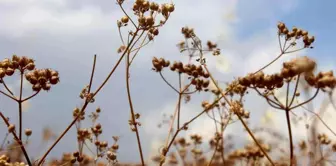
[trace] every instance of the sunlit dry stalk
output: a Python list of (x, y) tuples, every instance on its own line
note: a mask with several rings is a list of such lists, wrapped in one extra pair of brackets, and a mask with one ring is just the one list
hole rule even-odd
[[(16, 133), (14, 129), (12, 132), (11, 130), (11, 132), (14, 137), (16, 142), (20, 145), (22, 152), (23, 152), (28, 165), (31, 166), (32, 166), (31, 161), (30, 163), (30, 159), (26, 150), (21, 140), (21, 138), (20, 140)], [(0, 115), (3, 120), (6, 124), (9, 129), (11, 126), (11, 125), (8, 121), (6, 117), (4, 116), (2, 112), (0, 112)]]
[(126, 86), (128, 99), (131, 113), (131, 117), (133, 128), (134, 126), (134, 132), (135, 130), (138, 145), (141, 161), (142, 165), (144, 166), (145, 164), (142, 150), (140, 138), (138, 129), (138, 125), (135, 121), (135, 114), (131, 97), (130, 90), (130, 86), (129, 82), (130, 76), (129, 77), (130, 70), (129, 72), (130, 62), (129, 58), (130, 54), (130, 50), (125, 50), (129, 53), (126, 56)]

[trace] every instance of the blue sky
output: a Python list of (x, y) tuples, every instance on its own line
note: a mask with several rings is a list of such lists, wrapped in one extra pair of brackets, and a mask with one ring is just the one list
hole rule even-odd
[[(132, 68), (132, 91), (136, 111), (142, 114), (141, 118), (142, 126), (140, 130), (146, 156), (156, 153), (161, 141), (165, 136), (166, 131), (157, 129), (156, 126), (163, 112), (172, 113), (176, 100), (176, 96), (164, 83), (157, 74), (151, 71), (151, 57), (156, 56), (176, 60), (184, 59), (175, 46), (182, 38), (180, 32), (181, 26), (192, 26), (203, 41), (210, 40), (217, 41), (222, 51), (224, 62), (220, 64), (214, 60), (209, 61), (212, 70), (219, 79), (229, 82), (234, 77), (241, 76), (252, 70), (256, 70), (271, 60), (279, 53), (276, 34), (276, 25), (278, 21), (284, 21), (288, 27), (296, 26), (307, 30), (316, 37), (315, 48), (301, 53), (318, 59), (320, 67), (335, 70), (336, 63), (334, 41), (336, 37), (336, 14), (333, 8), (336, 2), (332, 0), (319, 1), (307, 0), (257, 0), (253, 1), (241, 0), (186, 0), (182, 1), (174, 1), (176, 8), (166, 26), (160, 30), (160, 34), (156, 40), (141, 51)], [(98, 54), (96, 81), (94, 87), (98, 86), (115, 62), (118, 56), (115, 52), (121, 43), (116, 28), (116, 20), (123, 16), (121, 10), (116, 7), (114, 1), (108, 0), (89, 1), (71, 0), (28, 0), (24, 2), (17, 0), (0, 0), (0, 58), (9, 57), (13, 54), (24, 55), (34, 58), (38, 67), (48, 67), (58, 70), (61, 76), (61, 83), (54, 88), (48, 94), (44, 92), (30, 102), (25, 115), (27, 127), (33, 128), (34, 134), (31, 141), (40, 142), (40, 133), (44, 125), (51, 126), (56, 133), (60, 133), (67, 125), (71, 121), (73, 108), (81, 105), (78, 95), (82, 88), (87, 84), (93, 55)], [(103, 111), (101, 119), (104, 128), (104, 138), (111, 140), (111, 135), (121, 135), (120, 150), (119, 156), (121, 161), (138, 161), (137, 147), (134, 134), (130, 132), (127, 122), (129, 115), (129, 111), (125, 88), (124, 69), (120, 68), (96, 99), (96, 103), (88, 108), (91, 112), (99, 105)], [(75, 146), (68, 143), (75, 140), (75, 135), (70, 133), (64, 139), (52, 152), (51, 156), (59, 156), (62, 152), (75, 150)], [(194, 98), (196, 102), (183, 106), (184, 112), (183, 117), (187, 119), (201, 110), (199, 102), (210, 97), (199, 95)], [(200, 132), (210, 138), (213, 126), (208, 125), (209, 119), (203, 117), (192, 126), (192, 130), (187, 133)], [(258, 124), (262, 115), (269, 107), (261, 100), (254, 100), (248, 104), (250, 110), (263, 108), (255, 113), (252, 124)], [(16, 112), (7, 110), (16, 109), (15, 103), (8, 102), (5, 97), (0, 96), (0, 110), (15, 120)], [(41, 156), (40, 152), (36, 151), (38, 144), (33, 142), (30, 148), (34, 156)], [(278, 71), (282, 61), (269, 67), (269, 71)], [(239, 124), (228, 129), (228, 133), (242, 128)], [(168, 79), (177, 81), (175, 76), (166, 72)], [(10, 84), (14, 89), (19, 84), (13, 79)], [(245, 141), (245, 135), (237, 135), (238, 140)], [(276, 124), (281, 124), (281, 119), (276, 119)], [(292, 56), (286, 56), (282, 60), (290, 59)], [(129, 2), (124, 8), (131, 8)], [(25, 93), (30, 93), (29, 86)]]

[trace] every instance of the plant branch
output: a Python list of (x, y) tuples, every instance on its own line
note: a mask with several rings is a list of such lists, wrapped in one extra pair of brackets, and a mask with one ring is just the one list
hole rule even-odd
[(40, 91), (40, 90), (36, 92), (32, 95), (22, 100), (22, 102), (24, 102), (32, 98), (37, 95)]
[(288, 109), (292, 110), (305, 104), (308, 103), (314, 99), (317, 95), (319, 91), (319, 89), (318, 87), (315, 93), (311, 98), (306, 101), (299, 104)]
[[(14, 137), (15, 141), (19, 144), (24, 155), (28, 165), (31, 166), (32, 166), (32, 165), (27, 152), (23, 144), (22, 145), (22, 141), (19, 138), (15, 132), (16, 131), (13, 131), (11, 132)], [(11, 126), (10, 125), (10, 124), (7, 119), (2, 113), (1, 111), (0, 114), (0, 115), (4, 122), (6, 123), (7, 127)]]
[(19, 139), (22, 140), (22, 126), (23, 128), (22, 123), (23, 123), (22, 120), (23, 122), (22, 117), (22, 101), (23, 85), (23, 76), (24, 72), (22, 69), (20, 72), (20, 91), (18, 104), (19, 106)]
[(0, 90), (0, 94), (1, 93), (15, 101), (17, 101), (19, 100), (15, 98), (15, 97), (8, 94)]
[(285, 110), (286, 112), (286, 117), (288, 129), (289, 134), (290, 148), (290, 166), (292, 166), (294, 157), (294, 153), (293, 155), (294, 151), (293, 142), (292, 133), (290, 120), (290, 116), (289, 114), (290, 110)]
[(0, 83), (1, 81), (7, 91), (13, 96), (14, 96), (13, 92), (9, 89), (3, 79), (2, 77), (0, 80)]
[(159, 72), (159, 73), (161, 77), (167, 85), (171, 87), (176, 93), (181, 93), (179, 91), (166, 80), (163, 75), (162, 72)]
[(142, 166), (145, 166), (141, 144), (140, 138), (136, 121), (135, 120), (135, 116), (134, 109), (130, 92), (130, 88), (129, 79), (130, 77), (129, 72), (129, 66), (130, 68), (129, 61), (130, 52), (129, 50), (125, 50), (128, 52), (128, 55), (126, 55), (126, 87), (128, 99), (130, 108), (132, 124), (135, 130), (138, 146), (141, 160)]
[(297, 79), (295, 87), (292, 98), (288, 106), (289, 107), (291, 107), (294, 101), (298, 87), (300, 77), (300, 73), (297, 77)]
[[(43, 163), (45, 159), (51, 151), (65, 135), (72, 127), (77, 121), (78, 119), (82, 114), (85, 110), (88, 105), (90, 100), (96, 95), (94, 93), (89, 100), (85, 100), (85, 102), (80, 111), (80, 112), (73, 120), (68, 126), (62, 133), (55, 141), (45, 153), (41, 158), (38, 163), (38, 166), (41, 166)], [(96, 60), (96, 54), (94, 57), (92, 70), (91, 72), (90, 81), (88, 89), (90, 89), (91, 91), (92, 82), (94, 74), (93, 74), (95, 70)], [(116, 66), (115, 67), (116, 69)]]

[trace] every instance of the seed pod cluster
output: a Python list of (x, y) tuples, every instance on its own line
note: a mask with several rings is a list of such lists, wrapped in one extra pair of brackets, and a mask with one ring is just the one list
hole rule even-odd
[(178, 163), (177, 157), (176, 157), (175, 153), (171, 153), (169, 154), (168, 163), (171, 165), (177, 165)]
[[(239, 149), (234, 151), (229, 154), (229, 158), (234, 159), (239, 159), (244, 158), (249, 159), (253, 158), (254, 159), (263, 158), (264, 156), (263, 152), (260, 149), (257, 145), (252, 145), (252, 144), (244, 147), (243, 149)], [(270, 147), (269, 146), (265, 144), (261, 144), (261, 145), (266, 152), (270, 151)]]
[(301, 140), (299, 143), (299, 147), (301, 151), (303, 151), (307, 150), (307, 144), (305, 140)]
[(166, 60), (162, 58), (158, 59), (155, 57), (153, 57), (152, 62), (153, 66), (153, 70), (155, 70), (157, 72), (161, 72), (163, 68), (165, 68), (169, 66), (170, 65), (170, 61), (168, 60)]
[(250, 114), (250, 112), (246, 111), (243, 107), (242, 103), (236, 100), (232, 102), (230, 106), (230, 111), (244, 118), (249, 118)]
[[(70, 160), (71, 163), (75, 163), (78, 159), (78, 158), (80, 158), (80, 154), (79, 151), (75, 151), (77, 152), (73, 152), (71, 157), (69, 156), (70, 157), (67, 156)], [(79, 159), (80, 160), (82, 159)]]
[(239, 84), (246, 87), (251, 87), (251, 86), (259, 88), (265, 88), (269, 90), (272, 90), (276, 88), (280, 88), (282, 87), (284, 83), (283, 80), (284, 80), (281, 74), (278, 74), (266, 75), (261, 71), (255, 74), (249, 74), (246, 76), (238, 79)]
[(298, 39), (302, 38), (303, 44), (304, 42), (304, 47), (306, 48), (310, 47), (313, 42), (315, 41), (315, 37), (313, 36), (308, 36), (308, 31), (303, 30), (295, 27), (293, 27), (291, 31), (289, 31), (285, 24), (281, 22), (279, 22), (277, 26), (278, 27), (278, 31), (280, 35), (284, 35), (286, 39), (287, 40), (291, 40), (293, 38)]
[(184, 36), (184, 37), (188, 39), (189, 38), (195, 37), (196, 36), (194, 32), (194, 29), (192, 28), (187, 27), (183, 27), (181, 30), (181, 31)]
[[(155, 25), (155, 19), (153, 16), (154, 12), (157, 12), (162, 14), (162, 16), (166, 19), (163, 21), (160, 22), (163, 23), (168, 19), (168, 18), (170, 14), (171, 13), (175, 10), (175, 6), (172, 4), (165, 3), (161, 5), (158, 4), (158, 3), (147, 1), (149, 0), (136, 0), (134, 4), (132, 9), (134, 12), (138, 17), (138, 22), (141, 28), (149, 28)], [(129, 20), (123, 17), (125, 19), (121, 19), (121, 22), (125, 23), (129, 22), (127, 21)], [(150, 11), (150, 14), (147, 16), (145, 16), (147, 11)]]
[(207, 41), (207, 46), (209, 50), (213, 50), (213, 49), (217, 48), (217, 44), (210, 41)]
[(201, 65), (196, 66), (195, 64), (187, 64), (185, 65), (181, 62), (174, 62), (170, 67), (170, 68), (172, 71), (176, 71), (182, 73), (184, 73), (191, 77), (197, 78), (200, 77), (209, 78), (209, 73), (206, 73), (203, 69)]
[(246, 92), (247, 88), (247, 87), (240, 84), (238, 80), (235, 80), (233, 81), (229, 84), (228, 85), (226, 88), (226, 91), (229, 92), (230, 95), (237, 94), (242, 95)]
[(311, 72), (316, 68), (316, 62), (306, 56), (302, 56), (304, 57), (298, 57), (291, 60), (283, 63), (283, 67), (281, 71), (281, 76), (282, 74), (283, 78), (289, 78), (293, 77), (302, 73)]
[(85, 111), (80, 112), (82, 111), (77, 107), (73, 110), (73, 118), (77, 118), (75, 117), (79, 116), (78, 121), (84, 120), (85, 118)]
[(172, 65), (169, 61), (162, 58), (159, 59), (155, 57), (152, 59), (153, 69), (154, 71), (159, 72), (160, 72), (165, 68), (170, 66), (171, 71), (175, 71), (181, 74), (183, 73), (188, 75), (191, 80), (191, 84), (195, 86), (196, 90), (200, 91), (204, 89), (206, 92), (207, 90), (206, 88), (209, 86), (210, 82), (207, 78), (209, 78), (209, 74), (205, 72), (201, 65), (197, 66), (193, 64), (187, 64), (185, 65), (181, 62), (177, 62), (175, 61)]
[(195, 86), (196, 90), (200, 91), (204, 90), (203, 89), (206, 91), (208, 91), (208, 89), (205, 89), (203, 88), (207, 88), (209, 85), (209, 80), (207, 80), (199, 78), (194, 78), (193, 80), (192, 78), (191, 84)]
[(220, 106), (219, 102), (215, 102), (217, 103), (212, 104), (207, 101), (202, 101), (201, 105), (203, 109), (208, 111), (214, 108), (219, 108)]
[(207, 41), (207, 46), (209, 51), (212, 51), (212, 54), (215, 56), (220, 55), (220, 50), (221, 49), (217, 48), (217, 44), (214, 43), (210, 41)]
[(181, 137), (182, 138), (179, 138), (175, 140), (175, 144), (180, 145), (182, 147), (186, 147), (190, 145), (191, 144), (187, 142), (185, 138)]
[(150, 40), (154, 39), (154, 37), (159, 35), (159, 29), (157, 28), (151, 27), (153, 28), (150, 28), (148, 32), (148, 36)]
[(34, 60), (26, 57), (25, 56), (21, 57), (14, 55), (13, 54), (12, 59), (10, 59), (6, 58), (0, 62), (0, 79), (4, 78), (6, 76), (11, 76), (14, 74), (15, 70), (19, 70), (22, 72), (24, 72), (24, 70), (28, 70), (30, 71), (35, 69), (35, 67)]
[(10, 158), (6, 155), (4, 154), (3, 153), (0, 157), (0, 165), (3, 166), (25, 166), (27, 165), (23, 162), (11, 162)]
[(84, 141), (87, 139), (91, 140), (89, 139), (91, 139), (91, 135), (92, 133), (88, 130), (90, 129), (82, 128), (80, 129), (78, 129), (77, 133), (77, 137), (78, 141)]
[(111, 151), (107, 151), (106, 154), (108, 159), (112, 161), (116, 161), (117, 160), (117, 156), (116, 153), (115, 153)]
[(193, 144), (197, 145), (202, 144), (202, 136), (198, 134), (192, 134), (191, 136), (190, 134), (191, 141), (192, 139)]
[(102, 134), (102, 127), (100, 123), (97, 124), (93, 127), (91, 127), (91, 130), (93, 134), (97, 137)]
[(201, 156), (203, 154), (203, 150), (199, 148), (193, 148), (191, 151), (194, 156)]
[(333, 71), (329, 71), (327, 72), (320, 72), (315, 76), (312, 72), (308, 73), (305, 74), (305, 79), (310, 86), (315, 86), (317, 88), (329, 88), (334, 89), (336, 86), (336, 79), (334, 75), (333, 76)]
[(112, 146), (107, 150), (106, 154), (108, 159), (115, 163), (117, 162), (117, 152), (119, 148), (118, 142), (119, 138), (119, 137), (114, 136), (112, 137), (114, 141), (114, 142)]
[(93, 162), (93, 158), (85, 154), (84, 154), (79, 155), (81, 154), (77, 151), (73, 153), (72, 156), (68, 156), (71, 154), (66, 154), (69, 155), (65, 157), (67, 157), (66, 160), (66, 161), (70, 161), (71, 163), (75, 163), (77, 161), (81, 163), (81, 165), (87, 165)]
[(165, 3), (161, 5), (161, 12), (163, 16), (167, 19), (170, 13), (172, 13), (175, 9), (175, 8), (174, 4), (171, 4)]
[(26, 80), (30, 82), (33, 86), (32, 87), (33, 91), (38, 91), (42, 90), (49, 91), (52, 85), (56, 85), (59, 81), (59, 76), (58, 72), (51, 69), (34, 69), (34, 70), (27, 73), (25, 75)]
[(9, 161), (10, 163), (10, 158), (6, 155), (4, 154), (0, 156), (0, 165), (5, 165), (5, 166), (10, 164)]
[(336, 152), (336, 143), (333, 143), (331, 148), (333, 152)]
[(209, 144), (212, 149), (216, 148), (217, 147), (216, 151), (217, 150), (219, 151), (223, 149), (219, 147), (221, 146), (217, 146), (220, 142), (221, 138), (222, 140), (222, 135), (218, 132), (217, 131), (214, 135), (214, 137), (209, 140)]
[(101, 141), (97, 140), (96, 139), (95, 144), (100, 150), (101, 151), (102, 151), (108, 147), (108, 142), (106, 141)]
[(322, 144), (327, 145), (331, 143), (331, 141), (326, 134), (318, 134), (317, 139), (318, 137), (318, 141)]
[(196, 90), (200, 91), (204, 89), (205, 89), (206, 92), (208, 87), (209, 86), (210, 82), (207, 78), (209, 78), (209, 73), (206, 73), (200, 64), (197, 66), (193, 64), (187, 64), (185, 65), (181, 62), (174, 62), (170, 67), (171, 70), (174, 71), (181, 73), (187, 74), (191, 80), (191, 84), (195, 86)]
[(204, 110), (210, 110), (212, 106), (208, 101), (202, 101), (202, 104), (201, 105)]

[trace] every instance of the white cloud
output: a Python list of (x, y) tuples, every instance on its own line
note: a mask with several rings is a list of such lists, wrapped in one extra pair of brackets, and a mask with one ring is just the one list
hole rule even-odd
[(30, 0), (22, 2), (17, 0), (11, 1), (5, 0), (7, 1), (0, 1), (0, 6), (4, 6), (4, 8), (1, 12), (0, 18), (1, 22), (0, 32), (4, 35), (9, 36), (19, 37), (31, 32), (43, 32), (53, 34), (72, 34), (72, 35), (84, 33), (94, 33), (98, 31), (115, 28), (116, 20), (121, 14), (120, 12), (116, 13), (111, 12), (107, 14), (102, 12), (101, 8), (94, 6), (85, 6), (78, 9), (73, 9), (68, 6), (67, 1), (59, 0), (61, 1), (51, 0), (44, 1)]

